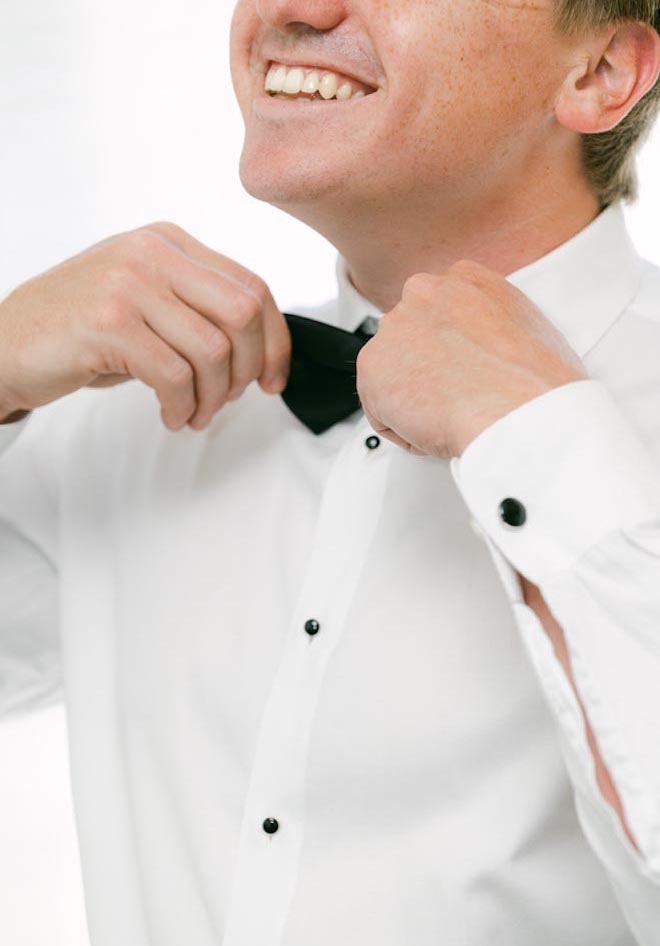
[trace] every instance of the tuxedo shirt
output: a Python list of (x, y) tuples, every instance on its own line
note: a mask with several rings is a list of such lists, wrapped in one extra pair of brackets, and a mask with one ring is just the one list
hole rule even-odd
[[(224, 406), (205, 432), (164, 429), (154, 393), (136, 381), (106, 390), (84, 389), (0, 430), (0, 709), (5, 715), (64, 697), (68, 721), (72, 779), (91, 941), (97, 946), (620, 946), (660, 944), (660, 270), (638, 257), (627, 234), (621, 207), (616, 203), (565, 244), (507, 278), (537, 304), (584, 361), (590, 378), (545, 393), (499, 419), (453, 460), (413, 456), (374, 434), (361, 411), (316, 437), (275, 397), (251, 385), (241, 399)], [(637, 852), (599, 790), (579, 703), (541, 623), (522, 598), (519, 573), (537, 585), (565, 633), (578, 690), (638, 845)], [(354, 290), (340, 258), (338, 300), (306, 314), (351, 331), (376, 310)], [(508, 526), (498, 511), (504, 498), (516, 499), (527, 511), (524, 526)]]

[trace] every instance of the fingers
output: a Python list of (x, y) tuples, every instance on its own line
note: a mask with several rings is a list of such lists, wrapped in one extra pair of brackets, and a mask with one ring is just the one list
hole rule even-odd
[(253, 379), (263, 379), (272, 391), (276, 390), (276, 380), (286, 376), (288, 366), (286, 342), (288, 335), (286, 324), (268, 291), (259, 296), (256, 292), (237, 283), (233, 278), (222, 275), (181, 255), (178, 265), (169, 270), (170, 286), (175, 295), (223, 331), (230, 340), (232, 348), (232, 369), (230, 391), (232, 397), (238, 396)]
[(180, 430), (195, 412), (197, 405), (193, 369), (190, 363), (140, 320), (136, 322), (116, 340), (116, 345), (130, 375), (154, 389), (161, 405), (161, 416), (166, 426), (172, 430)]
[(232, 345), (226, 334), (197, 312), (175, 299), (162, 298), (155, 300), (147, 300), (143, 303), (142, 315), (146, 323), (165, 343), (186, 360), (193, 370), (196, 407), (188, 422), (194, 429), (203, 429), (228, 399)]
[(291, 356), (291, 335), (285, 320), (273, 302), (273, 307), (268, 306), (264, 312), (264, 369), (258, 380), (262, 389), (268, 393), (281, 393), (286, 387), (290, 370)]
[(248, 288), (256, 289), (262, 282), (258, 277), (232, 259), (226, 257), (197, 240), (181, 227), (169, 222), (157, 222), (142, 228), (157, 234), (169, 242), (191, 259), (222, 275), (231, 278), (237, 283)]
[[(286, 386), (290, 366), (291, 344), (289, 330), (265, 283), (240, 265), (205, 246), (175, 225), (160, 222), (123, 236), (119, 244), (120, 264), (130, 277), (130, 299), (145, 327), (185, 362), (192, 373), (192, 389), (196, 401), (185, 419), (195, 429), (203, 429), (226, 401), (238, 398), (252, 381), (257, 379), (265, 392), (280, 393)], [(185, 409), (173, 407), (170, 399), (162, 406), (168, 427), (179, 421)]]
[(170, 268), (171, 290), (189, 306), (197, 310), (224, 331), (232, 343), (232, 372), (230, 396), (233, 400), (255, 377), (267, 393), (279, 393), (284, 389), (289, 372), (291, 352), (290, 332), (265, 282), (250, 271), (199, 242), (182, 229), (171, 223), (155, 223), (146, 228), (161, 237), (179, 252), (179, 264)]

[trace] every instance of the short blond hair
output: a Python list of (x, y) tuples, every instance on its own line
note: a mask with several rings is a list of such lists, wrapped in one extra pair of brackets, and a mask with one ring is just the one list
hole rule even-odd
[[(632, 200), (637, 196), (637, 179), (635, 167), (635, 155), (638, 147), (650, 130), (660, 110), (660, 82), (658, 82), (617, 126), (608, 132), (583, 135), (583, 158), (587, 176), (603, 207), (617, 199)], [(557, 26), (564, 32), (573, 33), (586, 27), (598, 28), (627, 19), (643, 22), (653, 26), (660, 34), (660, 0), (557, 0)]]

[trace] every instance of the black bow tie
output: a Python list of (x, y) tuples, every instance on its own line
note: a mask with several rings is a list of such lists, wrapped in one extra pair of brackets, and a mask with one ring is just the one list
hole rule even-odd
[(291, 411), (315, 434), (320, 434), (361, 408), (356, 385), (356, 362), (359, 352), (375, 333), (377, 322), (369, 316), (354, 333), (305, 317), (284, 313), (292, 338), (292, 354), (289, 381), (281, 396)]

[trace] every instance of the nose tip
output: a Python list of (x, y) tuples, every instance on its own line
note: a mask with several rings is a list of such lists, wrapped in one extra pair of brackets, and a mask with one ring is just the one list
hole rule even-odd
[(345, 0), (257, 0), (257, 11), (264, 23), (283, 32), (291, 31), (305, 27), (320, 31), (333, 29), (341, 23), (345, 16)]

